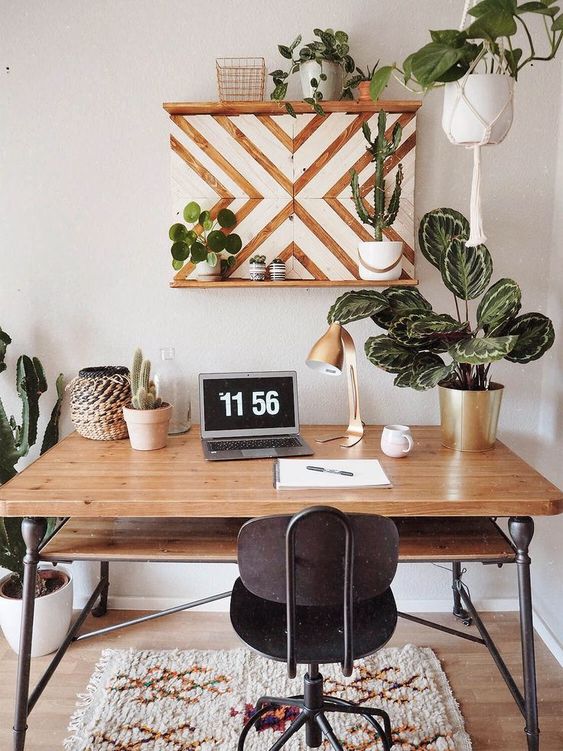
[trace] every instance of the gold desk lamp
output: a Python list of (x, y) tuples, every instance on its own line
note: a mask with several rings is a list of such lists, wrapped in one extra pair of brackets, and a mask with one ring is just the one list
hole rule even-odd
[(360, 415), (356, 357), (356, 353), (353, 339), (346, 329), (338, 322), (333, 322), (326, 333), (314, 344), (305, 363), (313, 369), (326, 375), (339, 376), (346, 369), (348, 385), (349, 414), (349, 424), (345, 433), (316, 439), (320, 443), (327, 442), (344, 438), (345, 442), (340, 445), (346, 447), (352, 447), (362, 440), (364, 432), (364, 426)]

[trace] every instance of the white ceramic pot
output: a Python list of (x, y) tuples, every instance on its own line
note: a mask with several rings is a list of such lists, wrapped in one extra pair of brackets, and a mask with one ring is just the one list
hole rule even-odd
[(266, 263), (254, 263), (250, 262), (249, 265), (249, 275), (251, 281), (264, 281), (266, 277)]
[(204, 261), (197, 263), (197, 278), (203, 281), (216, 281), (221, 279), (221, 262), (219, 258), (215, 265), (211, 265)]
[(403, 243), (400, 241), (363, 241), (359, 242), (358, 250), (359, 254), (359, 268), (360, 278), (366, 280), (378, 280), (387, 281), (400, 279), (402, 271), (402, 257)]
[[(342, 94), (343, 80), (343, 71), (341, 66), (337, 63), (324, 61), (322, 65), (313, 60), (300, 63), (300, 76), (303, 95), (303, 98), (312, 98), (315, 90), (310, 81), (315, 78), (319, 84), (317, 91), (322, 94), (323, 101), (339, 100)], [(327, 78), (324, 82), (320, 78), (321, 73), (325, 74)]]
[(131, 447), (136, 450), (154, 450), (164, 448), (167, 444), (168, 430), (172, 412), (172, 405), (166, 404), (156, 409), (150, 410), (139, 410), (127, 407), (122, 408), (127, 425)]
[[(63, 573), (67, 581), (60, 589), (35, 600), (35, 605), (31, 657), (37, 657), (55, 652), (62, 645), (71, 623), (73, 599), (73, 586), (72, 577), (69, 571), (58, 566), (54, 568), (40, 570), (41, 574), (51, 576), (55, 573)], [(2, 594), (3, 586), (9, 581), (11, 574), (0, 579), (0, 624), (6, 640), (14, 652), (19, 653), (22, 600), (10, 598)]]
[[(449, 82), (445, 85), (442, 124), (445, 133), (452, 142), (461, 145), (474, 145), (484, 142), (492, 144), (500, 143), (510, 130), (513, 117), (513, 98), (514, 79), (508, 75), (498, 74), (472, 73), (465, 82), (464, 93), (470, 105), (462, 98), (458, 100), (458, 95), (461, 91), (462, 81)], [(491, 133), (487, 134), (487, 124), (491, 125)]]

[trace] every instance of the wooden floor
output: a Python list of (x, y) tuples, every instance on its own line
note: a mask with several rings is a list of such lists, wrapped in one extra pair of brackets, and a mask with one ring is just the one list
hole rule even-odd
[[(99, 639), (87, 640), (71, 648), (31, 716), (26, 751), (58, 751), (66, 734), (67, 721), (73, 709), (76, 695), (84, 690), (102, 648), (149, 648), (153, 649), (184, 648), (219, 649), (240, 646), (225, 614), (181, 613), (156, 622), (144, 624)], [(523, 731), (523, 720), (485, 648), (479, 645), (401, 620), (391, 644), (395, 646), (407, 643), (432, 647), (440, 658), (462, 710), (475, 751), (525, 751), (526, 747)], [(541, 641), (536, 639), (537, 650), (541, 736), (541, 751), (563, 751), (563, 672)], [(16, 659), (4, 641), (0, 639), (0, 750), (7, 751), (11, 748), (11, 731)], [(517, 615), (513, 613), (487, 614), (485, 619), (510, 668), (516, 671), (520, 663)], [(112, 611), (103, 620), (90, 619), (96, 627), (134, 616), (131, 612)], [(33, 660), (33, 674), (36, 678), (47, 663), (48, 657)], [(433, 619), (452, 626), (455, 619), (447, 615), (435, 615)]]

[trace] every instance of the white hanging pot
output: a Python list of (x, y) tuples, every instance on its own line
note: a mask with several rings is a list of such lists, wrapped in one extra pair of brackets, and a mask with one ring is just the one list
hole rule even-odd
[[(37, 657), (55, 652), (62, 644), (70, 626), (73, 601), (73, 588), (72, 577), (69, 571), (58, 566), (54, 568), (42, 569), (38, 573), (45, 578), (62, 577), (66, 581), (60, 588), (49, 594), (36, 598), (35, 603), (31, 657)], [(5, 594), (4, 590), (11, 578), (11, 574), (0, 579), (0, 624), (6, 640), (14, 652), (19, 653), (20, 629), (21, 620), (22, 600), (9, 597)]]
[(513, 118), (513, 100), (514, 80), (511, 76), (503, 74), (473, 73), (457, 81), (446, 83), (444, 91), (442, 126), (451, 143), (468, 146), (500, 143), (510, 130)]
[(211, 265), (205, 261), (197, 263), (197, 278), (203, 281), (216, 281), (221, 279), (221, 262), (219, 258), (215, 265)]
[(403, 243), (400, 241), (385, 241), (361, 241), (358, 246), (359, 258), (358, 264), (359, 268), (360, 278), (364, 280), (376, 280), (387, 281), (396, 280), (401, 277), (402, 269), (402, 259)]
[[(315, 89), (310, 83), (312, 79), (316, 79), (319, 85), (316, 90), (322, 94), (323, 101), (339, 100), (342, 94), (343, 80), (343, 72), (342, 68), (338, 63), (323, 61), (322, 65), (313, 60), (300, 63), (300, 76), (303, 95), (303, 98), (313, 98)], [(320, 77), (322, 72), (326, 76), (326, 80), (322, 81)]]

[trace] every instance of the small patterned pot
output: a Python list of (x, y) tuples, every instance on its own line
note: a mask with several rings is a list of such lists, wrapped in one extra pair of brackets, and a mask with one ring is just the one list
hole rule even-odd
[(266, 263), (259, 263), (251, 262), (249, 265), (250, 281), (264, 281), (266, 277)]
[(269, 273), (270, 279), (274, 281), (284, 281), (286, 277), (286, 270), (285, 263), (280, 260), (274, 260), (270, 265), (268, 269)]

